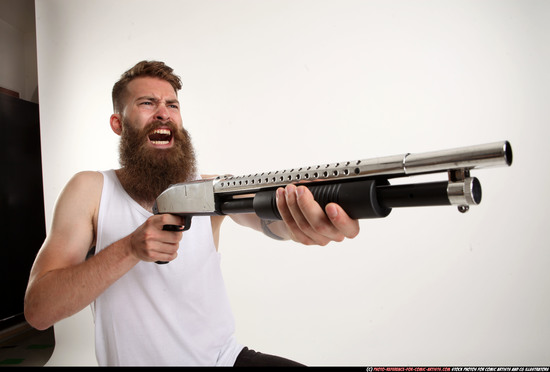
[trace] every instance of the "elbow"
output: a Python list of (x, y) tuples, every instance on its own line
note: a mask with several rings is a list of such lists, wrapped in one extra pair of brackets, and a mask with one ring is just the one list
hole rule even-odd
[(35, 306), (30, 305), (25, 298), (24, 309), (24, 316), (27, 323), (34, 328), (41, 331), (49, 328), (54, 324), (48, 321), (44, 315), (44, 312), (41, 311)]
[(35, 314), (34, 314), (30, 311), (25, 310), (24, 315), (25, 319), (29, 325), (36, 329), (41, 331), (45, 330), (49, 328), (53, 325), (48, 322), (45, 321)]
[(47, 329), (48, 327), (35, 316), (32, 312), (27, 310), (27, 308), (25, 308), (24, 315), (26, 322), (31, 326), (36, 329), (41, 331)]

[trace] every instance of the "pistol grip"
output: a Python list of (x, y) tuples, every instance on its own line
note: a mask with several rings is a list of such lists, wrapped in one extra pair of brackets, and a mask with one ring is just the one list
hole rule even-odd
[[(189, 230), (190, 226), (191, 226), (192, 216), (184, 216), (185, 220), (184, 222), (184, 226), (176, 225), (164, 225), (163, 228), (164, 231), (185, 231)], [(166, 264), (170, 261), (155, 261), (156, 264)]]

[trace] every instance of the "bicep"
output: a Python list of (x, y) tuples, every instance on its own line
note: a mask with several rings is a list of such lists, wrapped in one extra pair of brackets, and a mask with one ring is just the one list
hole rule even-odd
[(101, 194), (102, 175), (95, 172), (86, 172), (78, 174), (71, 179), (60, 195), (56, 203), (50, 230), (36, 258), (31, 274), (31, 278), (41, 276), (49, 271), (77, 264), (85, 260), (87, 253), (94, 243), (95, 237), (95, 220)]

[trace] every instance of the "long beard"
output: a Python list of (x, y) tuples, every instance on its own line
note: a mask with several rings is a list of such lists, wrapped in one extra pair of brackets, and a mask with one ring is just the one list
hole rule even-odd
[[(123, 130), (119, 146), (120, 154), (120, 163), (123, 168), (119, 173), (119, 178), (123, 186), (132, 198), (141, 203), (149, 204), (153, 202), (159, 194), (172, 184), (188, 181), (196, 176), (196, 164), (195, 153), (191, 141), (189, 133), (184, 129), (171, 122), (167, 123), (153, 122), (141, 130), (136, 129), (131, 125), (123, 121)], [(172, 130), (174, 146), (168, 149), (155, 149), (148, 145), (148, 135), (155, 129), (162, 126), (167, 126)]]

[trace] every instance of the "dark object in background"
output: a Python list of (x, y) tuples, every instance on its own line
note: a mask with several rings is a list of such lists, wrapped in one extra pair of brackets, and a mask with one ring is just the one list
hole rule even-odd
[(24, 295), (30, 271), (35, 257), (46, 236), (40, 138), (39, 109), (37, 104), (6, 95), (0, 94), (0, 202), (0, 331), (24, 321), (23, 310)]

